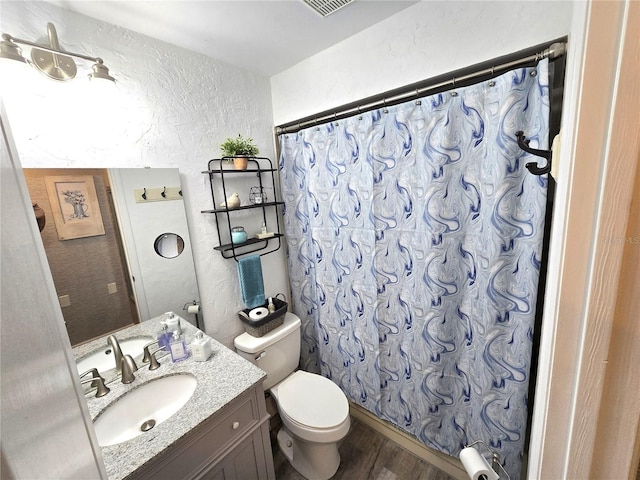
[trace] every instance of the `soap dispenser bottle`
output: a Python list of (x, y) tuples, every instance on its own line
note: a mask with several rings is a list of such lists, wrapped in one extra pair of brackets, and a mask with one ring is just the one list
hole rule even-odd
[(210, 356), (212, 352), (211, 344), (209, 338), (204, 336), (202, 331), (198, 331), (195, 338), (191, 344), (191, 348), (193, 359), (196, 361), (206, 361)]
[(189, 355), (184, 337), (177, 331), (173, 331), (173, 336), (169, 344), (170, 352), (173, 363), (187, 359)]
[(180, 324), (180, 319), (172, 312), (165, 313), (166, 317), (163, 323), (165, 323), (168, 327), (169, 332), (177, 331), (180, 335), (182, 332)]
[(161, 322), (162, 327), (160, 331), (158, 332), (157, 336), (158, 344), (159, 348), (165, 350), (165, 351), (169, 350), (168, 344), (170, 344), (172, 337), (172, 333), (168, 331), (168, 326), (165, 322)]

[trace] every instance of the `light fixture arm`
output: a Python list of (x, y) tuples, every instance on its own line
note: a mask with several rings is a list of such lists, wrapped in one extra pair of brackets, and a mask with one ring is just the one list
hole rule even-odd
[(77, 70), (76, 65), (72, 57), (92, 62), (92, 72), (88, 75), (91, 80), (99, 79), (115, 81), (101, 58), (74, 52), (61, 50), (55, 26), (51, 23), (47, 23), (47, 32), (49, 45), (44, 45), (10, 35), (6, 33), (2, 34), (2, 46), (1, 57), (26, 62), (17, 44), (32, 47), (31, 54), (32, 65), (49, 78), (58, 81), (68, 81), (76, 77)]
[[(59, 46), (57, 36), (55, 36), (55, 47), (52, 41), (51, 46), (47, 46), (19, 38), (13, 36), (9, 34), (3, 33), (2, 36), (3, 40), (9, 41), (18, 44), (26, 45), (41, 50), (54, 54), (61, 54), (99, 63), (104, 63), (100, 57), (94, 57), (78, 53), (61, 50)], [(48, 33), (51, 34), (49, 26), (54, 26), (49, 22), (48, 27)], [(51, 35), (49, 38), (51, 43)], [(54, 31), (55, 33), (55, 26)]]

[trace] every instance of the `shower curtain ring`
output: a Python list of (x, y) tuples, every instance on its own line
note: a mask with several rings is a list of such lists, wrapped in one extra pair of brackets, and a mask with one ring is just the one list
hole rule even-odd
[(452, 97), (456, 97), (458, 94), (455, 90), (455, 76), (452, 80), (452, 90), (451, 95)]
[(416, 96), (417, 100), (416, 101), (416, 105), (421, 105), (421, 100), (419, 98), (420, 93), (419, 88), (416, 88)]
[(386, 98), (383, 98), (383, 113), (388, 113), (388, 111), (386, 103)]
[(489, 86), (491, 87), (495, 86), (496, 83), (493, 77), (494, 77), (494, 73), (495, 67), (496, 66), (492, 65), (491, 70), (491, 79), (488, 83)]

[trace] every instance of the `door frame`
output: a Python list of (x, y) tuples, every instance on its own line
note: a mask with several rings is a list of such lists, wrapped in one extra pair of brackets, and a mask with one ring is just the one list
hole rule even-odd
[[(606, 452), (594, 449), (613, 322), (624, 243), (612, 241), (625, 235), (638, 156), (640, 135), (638, 78), (640, 74), (640, 41), (634, 26), (640, 24), (640, 3), (633, 0), (574, 2), (574, 21), (569, 42), (562, 140), (559, 157), (558, 185), (550, 245), (548, 281), (541, 334), (541, 343), (529, 456), (528, 479), (551, 478), (589, 478), (594, 455), (606, 459)], [(619, 414), (637, 425), (640, 409), (640, 396), (636, 395)], [(613, 451), (635, 444), (635, 433), (621, 435), (607, 446)]]

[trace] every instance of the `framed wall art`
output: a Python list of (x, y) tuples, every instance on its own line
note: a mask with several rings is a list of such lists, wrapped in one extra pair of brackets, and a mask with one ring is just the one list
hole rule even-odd
[(90, 174), (85, 176), (47, 176), (44, 180), (59, 240), (67, 240), (100, 235), (104, 236), (105, 232), (93, 178)]

